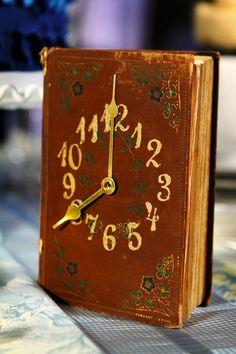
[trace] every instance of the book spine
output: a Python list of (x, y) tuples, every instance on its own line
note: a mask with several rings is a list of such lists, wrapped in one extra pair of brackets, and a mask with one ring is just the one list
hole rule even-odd
[(45, 282), (45, 249), (46, 245), (47, 223), (47, 212), (48, 184), (48, 146), (49, 120), (49, 88), (50, 84), (48, 67), (49, 63), (49, 54), (50, 50), (44, 47), (40, 54), (41, 58), (41, 62), (43, 66), (44, 82), (43, 112), (42, 133), (42, 148), (41, 158), (42, 156), (41, 165), (41, 185), (40, 206), (41, 204), (40, 213), (40, 228), (39, 251), (39, 283), (44, 286)]

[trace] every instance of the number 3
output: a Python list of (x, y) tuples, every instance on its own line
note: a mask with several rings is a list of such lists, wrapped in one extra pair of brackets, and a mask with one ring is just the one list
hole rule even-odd
[(157, 198), (158, 200), (163, 202), (169, 200), (171, 195), (171, 192), (169, 186), (171, 183), (171, 179), (170, 175), (166, 174), (161, 174), (163, 175), (159, 175), (158, 180), (159, 183), (162, 184), (161, 187), (163, 189), (166, 191), (166, 196), (162, 197), (163, 192), (158, 192), (157, 194)]

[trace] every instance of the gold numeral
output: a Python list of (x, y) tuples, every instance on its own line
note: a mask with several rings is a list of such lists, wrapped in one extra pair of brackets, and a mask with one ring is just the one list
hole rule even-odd
[(59, 158), (61, 158), (61, 167), (66, 167), (67, 150), (67, 142), (65, 142), (67, 141), (63, 142), (62, 147), (57, 156)]
[(147, 161), (146, 166), (147, 167), (151, 166), (150, 165), (150, 163), (152, 163), (154, 167), (159, 168), (157, 167), (161, 166), (161, 163), (159, 163), (154, 159), (160, 152), (162, 147), (162, 143), (158, 140), (157, 139), (153, 139), (148, 142), (147, 149), (150, 151), (155, 150), (153, 154), (149, 160)]
[(135, 148), (136, 149), (140, 148), (142, 139), (142, 124), (139, 122), (138, 122), (136, 127), (132, 135), (131, 134), (131, 138), (134, 138), (135, 135), (137, 135), (136, 141)]
[(123, 114), (122, 112), (120, 120), (116, 123), (115, 127), (115, 131), (119, 130), (117, 129), (119, 128), (122, 132), (127, 131), (130, 127), (128, 124), (125, 128), (121, 122), (125, 119), (128, 114), (128, 110), (127, 106), (123, 104), (119, 104), (118, 106), (118, 110), (120, 107), (123, 108)]
[(128, 241), (128, 246), (131, 251), (135, 251), (139, 250), (142, 244), (142, 238), (140, 234), (138, 232), (134, 231), (133, 230), (137, 229), (141, 223), (129, 222), (127, 226), (129, 232), (128, 237), (129, 243)]
[(93, 118), (88, 128), (88, 132), (92, 131), (92, 135), (91, 142), (94, 143), (97, 141), (98, 125), (98, 115), (96, 114), (94, 114)]
[[(82, 152), (78, 144), (72, 144), (69, 148), (69, 152), (68, 150), (67, 141), (63, 142), (62, 147), (57, 156), (59, 158), (61, 158), (61, 167), (66, 167), (67, 165), (67, 154), (68, 156), (68, 162), (70, 167), (74, 170), (78, 170), (81, 164), (82, 160)], [(75, 154), (74, 151), (77, 152), (77, 163), (75, 162), (74, 155)]]
[[(69, 149), (68, 158), (69, 166), (74, 170), (78, 170), (81, 164), (82, 160), (82, 152), (78, 144), (72, 144)], [(74, 155), (73, 151), (75, 151), (75, 153), (77, 156), (77, 163), (75, 163)]]
[(104, 111), (102, 116), (100, 120), (100, 122), (103, 122), (104, 120), (105, 125), (104, 129), (104, 133), (109, 132), (110, 130), (110, 117), (107, 110), (108, 110), (109, 105), (107, 104), (105, 104)]
[(116, 239), (114, 235), (107, 235), (108, 230), (111, 229), (112, 232), (115, 232), (116, 230), (116, 226), (112, 224), (108, 224), (110, 225), (107, 225), (104, 231), (103, 238), (103, 245), (104, 249), (108, 251), (112, 251), (115, 248), (116, 244)]
[(147, 201), (145, 204), (146, 204), (147, 212), (148, 210), (148, 215), (146, 219), (146, 220), (151, 221), (151, 231), (156, 231), (156, 223), (158, 222), (159, 218), (159, 216), (157, 214), (157, 208), (155, 207), (153, 212), (153, 216), (151, 217), (152, 212), (153, 208), (152, 204), (151, 203)]
[(76, 134), (80, 134), (80, 144), (83, 144), (85, 141), (85, 118), (83, 115), (80, 120), (79, 126), (78, 124), (76, 131)]
[(171, 176), (167, 174), (161, 174), (163, 175), (159, 175), (158, 180), (159, 183), (162, 184), (161, 187), (163, 189), (166, 191), (166, 195), (164, 196), (163, 197), (163, 192), (158, 192), (157, 195), (157, 199), (162, 202), (167, 201), (170, 199), (171, 193), (169, 186), (171, 183)]
[(75, 181), (75, 179), (72, 173), (68, 172), (63, 177), (63, 185), (66, 190), (65, 192), (64, 190), (63, 197), (66, 199), (70, 199), (74, 194), (76, 186)]
[(90, 214), (86, 214), (86, 218), (85, 222), (88, 226), (90, 230), (90, 235), (88, 236), (88, 240), (92, 240), (93, 236), (93, 235), (95, 232), (97, 220), (99, 215), (97, 214), (94, 218), (94, 216)]

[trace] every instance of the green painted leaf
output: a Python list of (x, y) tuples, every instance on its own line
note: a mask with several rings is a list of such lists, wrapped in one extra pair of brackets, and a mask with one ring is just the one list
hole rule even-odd
[(83, 295), (84, 293), (84, 289), (85, 288), (81, 287), (79, 289), (80, 294)]
[(156, 267), (158, 270), (162, 270), (163, 268), (163, 264), (162, 263), (158, 263)]
[(142, 83), (142, 79), (141, 78), (137, 78), (137, 82), (140, 86)]
[(168, 270), (164, 270), (163, 273), (164, 277), (167, 278), (170, 276), (170, 271)]
[(170, 116), (170, 112), (168, 111), (164, 111), (163, 114), (163, 115), (167, 120)]
[(156, 275), (158, 279), (162, 279), (163, 277), (163, 273), (164, 272), (160, 271), (156, 273)]
[(137, 293), (137, 297), (140, 298), (144, 295), (143, 294), (141, 290), (138, 290)]
[(175, 104), (171, 104), (171, 108), (172, 112), (176, 112), (177, 110), (177, 108)]
[(130, 292), (130, 296), (133, 297), (137, 296), (136, 295), (135, 291), (131, 290)]
[(61, 90), (66, 91), (68, 90), (67, 83), (68, 79), (67, 81), (67, 78), (62, 78), (60, 84), (60, 86)]
[(62, 272), (62, 268), (63, 268), (61, 264), (56, 264), (55, 267), (55, 272), (57, 276), (60, 276)]
[(57, 253), (56, 251), (56, 256), (60, 259), (65, 259), (65, 255), (64, 254), (60, 249)]
[(72, 290), (73, 286), (73, 281), (71, 280), (67, 281), (64, 282), (64, 287), (69, 290)]
[(163, 105), (163, 107), (165, 110), (169, 110), (170, 106), (170, 103), (169, 102), (165, 102)]

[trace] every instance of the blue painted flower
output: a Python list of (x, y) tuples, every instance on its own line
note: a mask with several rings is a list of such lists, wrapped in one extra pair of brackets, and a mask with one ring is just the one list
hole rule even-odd
[(163, 96), (163, 92), (162, 92), (160, 87), (156, 86), (158, 87), (151, 88), (150, 91), (150, 99), (153, 101), (160, 102)]
[(79, 96), (83, 94), (83, 85), (78, 81), (76, 81), (72, 86), (72, 91), (74, 95), (75, 96)]
[(67, 263), (66, 269), (68, 273), (72, 276), (76, 274), (78, 272), (78, 268), (77, 264), (70, 261)]
[(149, 294), (156, 286), (156, 284), (155, 284), (153, 276), (144, 276), (142, 280), (141, 288), (148, 292)]

